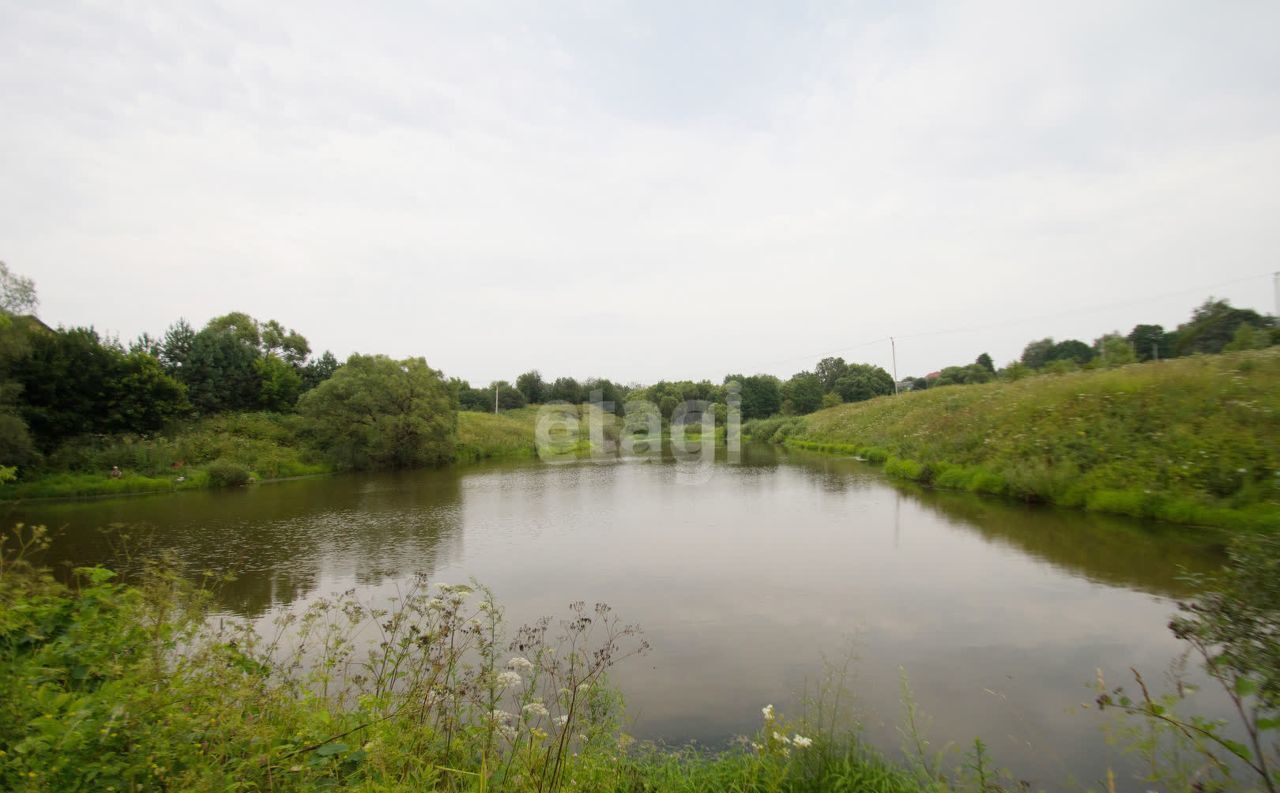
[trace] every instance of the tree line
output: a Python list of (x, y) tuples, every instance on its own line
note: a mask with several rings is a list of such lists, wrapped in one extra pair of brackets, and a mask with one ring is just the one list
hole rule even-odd
[(1189, 320), (1168, 332), (1159, 325), (1139, 324), (1128, 334), (1108, 333), (1088, 344), (1076, 339), (1038, 339), (1027, 344), (1020, 358), (999, 370), (986, 352), (972, 362), (897, 382), (881, 367), (830, 356), (784, 380), (769, 374), (728, 374), (720, 381), (661, 381), (648, 385), (618, 383), (605, 378), (544, 377), (537, 369), (479, 388), (429, 367), (422, 358), (395, 360), (386, 356), (354, 354), (341, 364), (329, 351), (314, 355), (305, 336), (273, 319), (262, 321), (239, 311), (215, 317), (198, 330), (180, 318), (159, 337), (144, 334), (126, 345), (91, 328), (49, 328), (35, 318), (36, 286), (0, 262), (0, 482), (21, 467), (34, 465), (61, 444), (85, 436), (156, 433), (174, 420), (228, 412), (265, 411), (298, 415), (303, 435), (342, 467), (408, 467), (448, 461), (453, 453), (458, 411), (510, 410), (554, 402), (605, 402), (620, 416), (628, 402), (641, 400), (656, 406), (664, 419), (671, 420), (678, 406), (693, 399), (713, 403), (722, 422), (730, 390), (738, 398), (743, 419), (805, 414), (843, 403), (858, 402), (900, 391), (1019, 378), (1034, 374), (1268, 346), (1280, 342), (1276, 319), (1211, 298), (1197, 308)]
[(367, 468), (408, 467), (436, 464), (452, 459), (457, 425), (458, 394), (454, 386), (421, 358), (395, 360), (386, 356), (354, 354), (341, 365), (330, 351), (314, 356), (304, 335), (273, 320), (262, 321), (240, 311), (213, 318), (198, 330), (180, 318), (160, 338), (145, 334), (126, 345), (91, 328), (49, 328), (32, 314), (38, 304), (34, 284), (0, 262), (0, 481), (11, 479), (21, 470), (36, 466), (62, 444), (96, 436), (154, 434), (177, 420), (231, 412), (264, 411), (297, 415), (299, 434), (340, 467)]

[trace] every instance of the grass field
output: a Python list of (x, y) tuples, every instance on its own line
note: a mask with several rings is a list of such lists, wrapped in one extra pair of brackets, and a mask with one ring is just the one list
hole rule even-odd
[(971, 386), (950, 386), (834, 407), (803, 417), (750, 422), (743, 430), (751, 437), (821, 451), (851, 454), (882, 464), (890, 475), (937, 486), (1118, 514), (1235, 529), (1273, 530), (1280, 528), (1280, 348), (1267, 350), (1206, 356)]
[(459, 413), (458, 437), (456, 458), (458, 462), (468, 462), (492, 458), (532, 457), (535, 453), (534, 436), (536, 417), (536, 409), (524, 408), (498, 414), (463, 411)]

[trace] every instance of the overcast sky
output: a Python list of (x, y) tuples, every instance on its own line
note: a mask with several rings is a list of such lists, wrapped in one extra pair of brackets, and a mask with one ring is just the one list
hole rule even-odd
[(1211, 293), (1266, 312), (1274, 310), (1270, 272), (1280, 268), (1280, 2), (860, 3), (586, 3), (73, 2), (0, 0), (0, 260), (36, 281), (46, 323), (93, 326), (125, 339), (238, 309), (297, 328), (319, 349), (425, 356), (431, 365), (480, 383), (528, 370), (644, 382), (764, 371), (787, 376), (829, 353), (890, 367), (889, 335), (898, 337), (898, 373), (920, 374), (988, 352), (1004, 364), (1033, 337), (1093, 337), (1143, 321), (1175, 325)]

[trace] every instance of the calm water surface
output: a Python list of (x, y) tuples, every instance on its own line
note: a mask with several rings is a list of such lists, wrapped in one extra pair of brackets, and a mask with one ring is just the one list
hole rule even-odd
[(1038, 784), (1062, 789), (1071, 777), (1087, 784), (1128, 763), (1102, 740), (1099, 716), (1079, 709), (1099, 666), (1116, 682), (1131, 664), (1158, 676), (1180, 649), (1165, 627), (1181, 589), (1178, 569), (1208, 570), (1222, 561), (1214, 539), (1197, 532), (900, 487), (858, 461), (748, 447), (740, 465), (716, 464), (708, 477), (692, 477), (677, 463), (502, 464), (403, 474), (355, 475), (281, 483), (238, 491), (31, 505), (12, 510), (8, 518), (45, 523), (56, 530), (55, 562), (120, 564), (116, 542), (101, 527), (128, 523), (133, 541), (174, 550), (190, 568), (233, 571), (239, 578), (221, 595), (225, 610), (253, 617), (357, 585), (389, 592), (419, 571), (445, 583), (476, 579), (492, 588), (513, 623), (564, 611), (570, 600), (607, 601), (625, 621), (642, 623), (654, 650), (619, 667), (613, 678), (625, 694), (638, 737), (723, 745), (732, 735), (753, 732), (766, 702), (786, 710), (821, 672), (823, 654), (840, 658), (852, 639), (858, 657), (854, 688), (868, 737), (891, 754), (900, 746), (900, 669), (932, 721), (932, 745), (983, 738), (1003, 765)]

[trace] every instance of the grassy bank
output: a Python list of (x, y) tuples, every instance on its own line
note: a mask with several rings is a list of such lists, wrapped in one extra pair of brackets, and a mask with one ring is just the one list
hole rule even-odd
[[(460, 411), (456, 462), (463, 463), (489, 459), (536, 457), (535, 431), (541, 406), (530, 406), (497, 414), (468, 411)], [(546, 451), (553, 454), (587, 454), (591, 449), (589, 422), (593, 416), (599, 421), (606, 439), (616, 442), (620, 431), (620, 422), (614, 414), (605, 413), (594, 405), (586, 404), (561, 408), (578, 421), (577, 432), (570, 432), (564, 427), (552, 427)]]
[(459, 414), (457, 449), (456, 458), (458, 462), (471, 462), (484, 459), (533, 457), (536, 453), (534, 438), (536, 419), (536, 409), (524, 408), (496, 414), (461, 410)]
[[(154, 436), (114, 436), (79, 439), (62, 446), (39, 467), (25, 472), (21, 481), (0, 486), (0, 500), (85, 497), (170, 492), (328, 473), (334, 470), (307, 443), (296, 415), (255, 412), (221, 414), (175, 425)], [(526, 408), (497, 414), (460, 411), (455, 462), (464, 463), (488, 459), (531, 457), (535, 455), (534, 436), (537, 408)], [(114, 465), (123, 473), (118, 479), (109, 475)]]
[[(0, 499), (53, 498), (132, 494), (239, 485), (249, 482), (328, 473), (333, 469), (308, 450), (301, 437), (296, 416), (261, 412), (221, 414), (172, 426), (167, 432), (151, 436), (122, 435), (84, 438), (64, 444), (34, 470), (24, 471), (23, 480), (0, 487)], [(109, 476), (113, 465), (123, 472), (120, 478)]]
[(883, 465), (890, 475), (941, 487), (1179, 523), (1254, 530), (1280, 530), (1280, 350), (1273, 349), (1132, 365), (1114, 369), (1034, 377), (1014, 382), (938, 388), (831, 408), (803, 417), (749, 422), (743, 430), (749, 437), (821, 451), (853, 454)]

